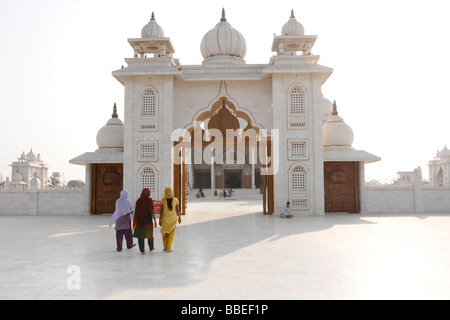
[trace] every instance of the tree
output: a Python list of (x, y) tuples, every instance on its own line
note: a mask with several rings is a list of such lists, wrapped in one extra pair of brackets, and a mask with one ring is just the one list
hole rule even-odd
[(85, 185), (84, 181), (83, 181), (79, 179), (77, 180), (71, 180), (67, 183), (67, 187), (72, 188), (81, 188), (85, 187)]
[(50, 176), (49, 180), (50, 184), (54, 187), (59, 187), (60, 185), (59, 177)]

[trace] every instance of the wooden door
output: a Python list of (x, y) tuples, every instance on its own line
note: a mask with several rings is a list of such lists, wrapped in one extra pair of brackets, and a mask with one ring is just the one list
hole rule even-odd
[(178, 164), (174, 163), (173, 166), (173, 191), (174, 197), (180, 200), (181, 203), (181, 189), (182, 181), (181, 168), (181, 164)]
[[(264, 170), (266, 174), (260, 174), (261, 184), (261, 188), (263, 196), (263, 214), (273, 214), (275, 210), (274, 209), (274, 175), (275, 173), (272, 167), (273, 163), (269, 163), (265, 168), (267, 170)], [(259, 145), (260, 148), (264, 148), (266, 150), (262, 152), (264, 152), (265, 156), (270, 157), (272, 156), (271, 142), (269, 138), (266, 145)]]
[(180, 202), (181, 204), (180, 208), (181, 214), (185, 215), (186, 214), (187, 206), (188, 186), (188, 170), (187, 165), (186, 163), (182, 163), (181, 178), (182, 181), (181, 186), (181, 198)]
[(358, 162), (324, 162), (325, 205), (325, 212), (330, 214), (333, 213), (360, 213), (359, 196), (359, 179)]
[(180, 157), (178, 162), (181, 164), (173, 163), (173, 188), (174, 196), (179, 200), (180, 206), (180, 214), (186, 214), (187, 204), (188, 182), (187, 166), (185, 157), (186, 149), (182, 148), (178, 156)]
[(91, 167), (93, 168), (92, 177), (92, 214), (98, 215), (103, 214), (113, 214), (115, 210), (115, 201), (120, 198), (120, 193), (123, 188), (123, 164), (95, 164)]

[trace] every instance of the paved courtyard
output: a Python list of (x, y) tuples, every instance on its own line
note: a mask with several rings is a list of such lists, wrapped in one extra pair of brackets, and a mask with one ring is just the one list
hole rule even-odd
[(262, 215), (260, 201), (220, 200), (199, 199), (189, 202), (189, 212), (176, 230), (172, 253), (163, 253), (159, 227), (155, 234), (156, 250), (141, 257), (138, 248), (115, 252), (115, 230), (108, 227), (109, 216), (0, 216), (0, 229), (2, 240), (0, 252), (0, 299), (319, 299), (450, 299), (450, 214), (378, 215), (337, 215), (288, 219)]

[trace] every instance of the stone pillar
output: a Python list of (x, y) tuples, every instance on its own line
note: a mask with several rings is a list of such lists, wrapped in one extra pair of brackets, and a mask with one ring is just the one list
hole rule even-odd
[(256, 155), (256, 148), (252, 147), (251, 147), (247, 150), (249, 150), (249, 162), (251, 165), (251, 188), (252, 190), (256, 189), (255, 176), (255, 169), (257, 160)]
[(92, 184), (92, 164), (86, 164), (85, 168), (85, 203), (84, 210), (83, 214), (88, 215), (92, 214), (91, 209), (91, 204)]
[(367, 210), (366, 205), (366, 195), (365, 190), (366, 192), (365, 181), (365, 164), (362, 160), (358, 163), (359, 173), (359, 190), (360, 208), (360, 212), (364, 214)]
[(216, 180), (215, 177), (215, 152), (214, 148), (212, 148), (211, 153), (211, 188), (212, 190), (215, 189)]
[(168, 75), (163, 77), (163, 89), (160, 98), (160, 123), (164, 124), (160, 131), (161, 136), (159, 145), (163, 146), (157, 169), (159, 169), (158, 180), (159, 178), (156, 198), (162, 199), (164, 190), (166, 186), (173, 186), (173, 180), (172, 148), (173, 144), (171, 138), (173, 131), (173, 121), (174, 117), (173, 113), (174, 101), (174, 76)]
[(29, 214), (32, 215), (37, 215), (38, 213), (38, 195), (37, 190), (38, 192), (37, 182), (37, 178), (35, 177), (33, 177), (30, 182), (29, 197)]
[(424, 211), (423, 204), (423, 192), (422, 173), (420, 167), (414, 170), (414, 172), (413, 185), (414, 183), (414, 204), (415, 212), (417, 213), (421, 213)]
[(280, 55), (284, 55), (284, 45), (281, 41), (279, 44), (278, 53)]
[(255, 165), (253, 162), (251, 165), (251, 189), (254, 190), (256, 189), (255, 178)]

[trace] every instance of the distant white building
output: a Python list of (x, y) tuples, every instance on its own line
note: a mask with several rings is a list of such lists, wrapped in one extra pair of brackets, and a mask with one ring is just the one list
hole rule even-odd
[(438, 150), (434, 159), (430, 161), (428, 165), (429, 167), (429, 174), (430, 184), (434, 186), (450, 186), (450, 150), (445, 146), (441, 151)]
[(395, 185), (410, 185), (412, 184), (412, 180), (414, 176), (414, 171), (398, 171), (397, 174), (397, 178), (394, 182)]
[(38, 188), (43, 188), (47, 185), (48, 175), (48, 167), (42, 160), (39, 153), (37, 157), (31, 148), (28, 154), (23, 153), (19, 158), (10, 165), (12, 168), (12, 172), (11, 176), (10, 187), (18, 189), (21, 188), (26, 188), (30, 186), (30, 181), (34, 178), (36, 178), (38, 183), (37, 184)]

